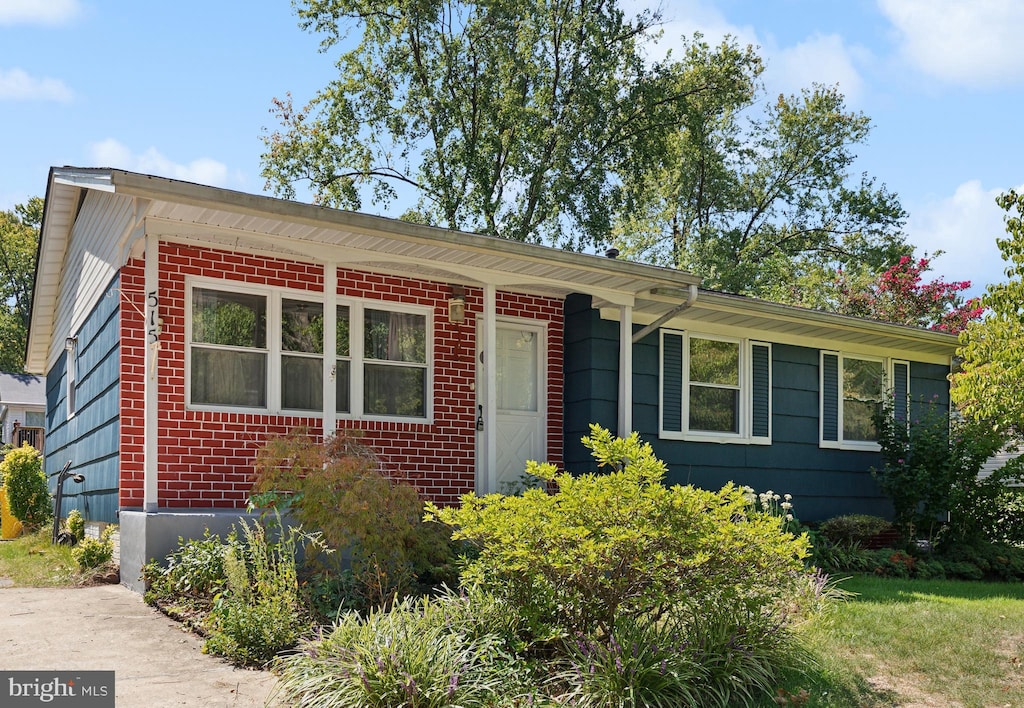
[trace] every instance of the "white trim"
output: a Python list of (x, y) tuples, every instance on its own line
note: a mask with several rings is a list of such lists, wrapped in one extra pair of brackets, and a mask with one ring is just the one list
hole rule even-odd
[[(771, 343), (744, 338), (731, 337), (686, 330), (675, 330), (662, 328), (659, 340), (659, 438), (699, 442), (753, 445), (772, 445), (772, 354)], [(737, 385), (719, 385), (697, 382), (703, 386), (738, 391), (738, 431), (734, 433), (707, 431), (690, 431), (689, 426), (690, 394), (690, 338), (735, 343), (738, 349)], [(665, 430), (664, 419), (665, 406), (664, 387), (664, 338), (666, 334), (682, 337), (680, 431)], [(755, 344), (768, 348), (768, 436), (753, 436), (753, 361), (752, 348)]]
[(71, 420), (77, 413), (78, 355), (78, 341), (76, 335), (65, 340), (65, 395), (66, 419)]
[[(339, 419), (415, 423), (433, 423), (433, 389), (435, 368), (433, 346), (433, 308), (429, 306), (360, 298), (334, 297), (334, 306), (349, 307), (350, 349), (348, 358), (350, 373), (350, 413), (337, 413), (333, 379), (329, 374), (337, 359), (335, 346), (328, 355), (325, 332), (323, 393), (322, 400), (325, 410), (316, 411), (285, 409), (281, 407), (281, 300), (300, 300), (324, 305), (326, 331), (327, 315), (326, 299), (322, 292), (288, 288), (267, 287), (202, 277), (185, 276), (185, 405), (188, 410), (278, 415), (324, 419), (329, 400), (333, 408), (326, 417), (334, 419), (334, 425), (325, 434), (333, 433)], [(266, 298), (267, 323), (265, 347), (261, 349), (200, 345), (204, 348), (259, 352), (266, 353), (267, 406), (262, 407), (198, 404), (192, 402), (191, 382), (192, 319), (191, 314), (193, 290), (197, 288), (252, 294)], [(424, 316), (426, 362), (407, 367), (425, 369), (424, 417), (377, 415), (365, 415), (363, 411), (363, 367), (367, 362), (364, 355), (363, 338), (364, 313), (366, 309)], [(336, 310), (332, 310), (332, 320), (336, 322)], [(379, 364), (388, 364), (383, 361), (369, 360)]]
[(159, 505), (159, 487), (158, 483), (159, 465), (159, 357), (162, 322), (160, 318), (159, 237), (151, 233), (146, 233), (144, 264), (144, 320), (143, 324), (144, 370), (143, 398), (144, 402), (143, 440), (144, 447), (143, 466), (143, 507), (145, 511), (155, 511)]
[[(620, 307), (619, 348), (618, 415), (618, 437), (627, 438), (633, 431), (632, 409), (633, 405), (633, 352), (632, 329), (632, 307), (624, 305)], [(547, 341), (545, 331), (545, 342)]]
[[(910, 362), (906, 360), (856, 353), (847, 351), (821, 350), (819, 354), (819, 447), (825, 449), (877, 452), (881, 450), (880, 444), (876, 441), (847, 440), (844, 433), (845, 395), (843, 386), (845, 363), (847, 359), (878, 362), (882, 364), (883, 384), (881, 394), (883, 398), (887, 393), (887, 382), (894, 381), (894, 365), (900, 363), (907, 364), (907, 388), (908, 400), (910, 393)], [(824, 440), (825, 375), (823, 361), (825, 355), (836, 356), (837, 363), (837, 441)]]
[(337, 309), (339, 305), (337, 291), (337, 263), (329, 260), (323, 267), (323, 277), (324, 283), (323, 300), (324, 334), (322, 362), (323, 366), (323, 408), (322, 433), (325, 440), (336, 433), (338, 420), (336, 387), (337, 367)]

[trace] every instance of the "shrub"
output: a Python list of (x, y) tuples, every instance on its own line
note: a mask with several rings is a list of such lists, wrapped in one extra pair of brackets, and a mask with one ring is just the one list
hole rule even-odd
[(263, 665), (279, 652), (295, 645), (303, 631), (310, 627), (303, 615), (296, 574), (295, 553), (300, 533), (292, 528), (275, 543), (268, 542), (265, 528), (259, 524), (248, 524), (243, 521), (244, 545), (229, 544), (223, 557), (226, 585), (225, 591), (216, 598), (205, 623), (208, 634), (203, 650), (223, 656), (240, 665)]
[(13, 449), (5, 455), (0, 465), (0, 474), (6, 489), (12, 515), (23, 523), (28, 531), (42, 527), (52, 516), (51, 499), (47, 485), (47, 480), (42, 468), (42, 461), (40, 453), (27, 443), (21, 447)]
[[(143, 577), (147, 584), (147, 600), (152, 602), (158, 599), (176, 599), (181, 598), (210, 600), (224, 589), (227, 580), (224, 568), (224, 556), (230, 545), (216, 535), (211, 535), (207, 528), (202, 539), (186, 540), (179, 536), (178, 548), (166, 557), (164, 567), (153, 560), (143, 568)], [(237, 540), (232, 536), (232, 542), (237, 544)]]
[(68, 514), (66, 518), (65, 523), (68, 532), (72, 535), (76, 542), (81, 542), (85, 537), (85, 521), (81, 513), (78, 509), (72, 509)]
[(501, 637), (464, 631), (452, 618), (465, 617), (465, 608), (456, 597), (400, 599), (389, 609), (376, 609), (364, 615), (352, 611), (341, 617), (332, 631), (321, 640), (302, 644), (297, 653), (279, 659), (275, 668), (280, 672), (279, 685), (285, 699), (293, 705), (400, 706), (415, 708), (494, 705), (495, 698), (512, 699), (517, 692), (513, 659), (502, 651)]
[(607, 634), (622, 616), (657, 618), (671, 607), (690, 599), (739, 600), (752, 607), (768, 608), (792, 589), (808, 545), (806, 537), (783, 532), (784, 519), (754, 508), (748, 494), (730, 484), (717, 493), (681, 486), (663, 487), (664, 465), (636, 435), (620, 440), (598, 426), (592, 426), (590, 436), (582, 440), (605, 473), (574, 476), (559, 472), (551, 465), (531, 462), (527, 471), (553, 485), (554, 492), (531, 488), (516, 496), (464, 496), (462, 506), (442, 509), (428, 503), (428, 515), (453, 527), (453, 538), (467, 541), (480, 553), (466, 564), (461, 580), (481, 586), (509, 602), (529, 624), (536, 636)]
[(98, 568), (110, 562), (113, 556), (113, 543), (111, 537), (117, 527), (111, 526), (105, 530), (99, 539), (85, 538), (71, 550), (71, 554), (81, 570)]
[(382, 604), (414, 589), (417, 582), (428, 584), (454, 579), (454, 558), (445, 529), (439, 525), (423, 523), (423, 503), (413, 486), (393, 482), (381, 473), (372, 451), (359, 441), (356, 432), (341, 433), (320, 445), (302, 431), (296, 431), (289, 435), (271, 440), (257, 454), (253, 504), (261, 508), (277, 507), (293, 515), (303, 527), (318, 530), (329, 547), (351, 552), (351, 570), (360, 604), (368, 606)]
[[(983, 463), (1005, 444), (1006, 435), (987, 422), (951, 417), (946, 407), (932, 401), (917, 402), (912, 408), (918, 416), (909, 421), (897, 419), (894, 413), (894, 399), (890, 398), (875, 418), (884, 465), (872, 471), (882, 490), (893, 502), (896, 524), (908, 539), (915, 536), (938, 540), (940, 531), (946, 531), (943, 543), (974, 537), (983, 533), (984, 521), (1002, 485), (998, 476), (979, 481), (978, 473)], [(948, 512), (950, 520), (947, 528), (938, 520)]]
[(881, 517), (863, 514), (852, 514), (832, 518), (822, 522), (818, 529), (819, 533), (832, 544), (849, 548), (865, 545), (876, 536), (893, 528), (890, 522)]

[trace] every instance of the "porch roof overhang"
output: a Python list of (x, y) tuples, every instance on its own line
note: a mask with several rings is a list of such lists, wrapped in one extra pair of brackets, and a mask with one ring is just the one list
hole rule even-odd
[(129, 217), (120, 230), (104, 237), (117, 240), (122, 263), (131, 254), (140, 256), (147, 233), (165, 239), (316, 262), (333, 262), (340, 266), (471, 286), (494, 285), (497, 289), (561, 298), (574, 292), (591, 296), (604, 317), (618, 318), (626, 307), (633, 322), (644, 326), (671, 314), (663, 327), (691, 327), (699, 322), (701, 330), (747, 328), (751, 337), (836, 349), (848, 344), (862, 351), (899, 352), (927, 361), (948, 363), (958, 341), (952, 335), (793, 307), (703, 289), (695, 301), (684, 307), (701, 277), (683, 271), (413, 223), (108, 168), (52, 168), (46, 194), (27, 354), (27, 370), (43, 374), (54, 333), (55, 311), (68, 247), (78, 214), (88, 208), (90, 192), (108, 193), (130, 202)]

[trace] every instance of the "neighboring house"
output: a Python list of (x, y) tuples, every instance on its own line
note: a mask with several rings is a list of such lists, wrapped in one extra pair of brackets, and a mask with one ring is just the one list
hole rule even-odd
[(44, 446), (44, 437), (46, 402), (44, 380), (39, 376), (29, 374), (0, 372), (0, 444), (11, 444), (18, 447), (26, 442), (42, 452)]
[(121, 523), (122, 579), (137, 588), (138, 567), (187, 537), (237, 520), (249, 493), (254, 454), (266, 439), (302, 426), (327, 436), (342, 428), (360, 428), (388, 471), (439, 503), (455, 503), (463, 493), (497, 491), (518, 480), (528, 459), (546, 459), (575, 472), (594, 468), (579, 440), (593, 421), (622, 434), (637, 430), (669, 465), (668, 481), (718, 487), (729, 481), (794, 494), (797, 514), (808, 521), (846, 512), (889, 512), (868, 469), (880, 461), (869, 417), (892, 387), (902, 408), (910, 398), (948, 400), (947, 372), (957, 339), (946, 334), (822, 313), (698, 289), (699, 277), (685, 272), (258, 196), (117, 170), (70, 168), (51, 169), (44, 212), (28, 349), (28, 369), (46, 375), (47, 415), (46, 466), (51, 475), (68, 461), (87, 481), (66, 489), (68, 508), (81, 508), (89, 519)]

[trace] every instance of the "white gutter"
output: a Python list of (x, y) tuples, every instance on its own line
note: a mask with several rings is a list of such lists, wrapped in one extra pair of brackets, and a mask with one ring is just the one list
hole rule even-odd
[[(696, 302), (698, 294), (698, 288), (696, 284), (690, 284), (687, 299), (651, 323), (634, 334), (632, 338), (632, 343), (635, 344), (652, 332), (656, 330), (663, 324), (667, 322), (685, 310), (691, 307)], [(652, 294), (658, 294), (658, 287), (652, 290)]]

